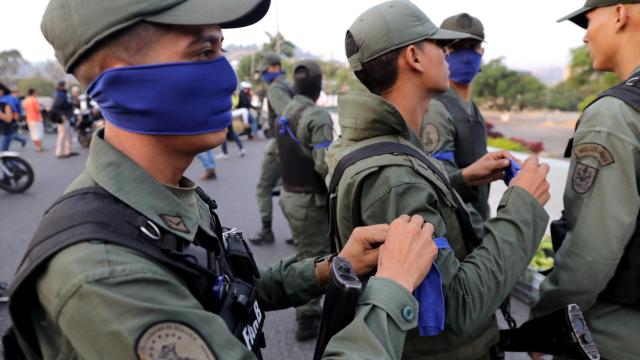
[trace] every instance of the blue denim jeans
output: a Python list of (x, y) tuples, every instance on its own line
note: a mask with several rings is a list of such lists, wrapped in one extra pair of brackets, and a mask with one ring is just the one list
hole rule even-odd
[(208, 150), (197, 155), (198, 160), (200, 161), (203, 167), (207, 170), (215, 169), (216, 165), (215, 160), (212, 153), (212, 150)]

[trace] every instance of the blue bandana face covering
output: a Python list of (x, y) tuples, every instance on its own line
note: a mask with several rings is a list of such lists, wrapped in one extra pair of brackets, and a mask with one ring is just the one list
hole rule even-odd
[(482, 55), (473, 49), (461, 49), (452, 52), (448, 55), (447, 60), (450, 70), (450, 79), (458, 83), (466, 85), (470, 84), (475, 77), (480, 72)]
[(231, 123), (232, 102), (231, 97), (237, 86), (237, 79), (234, 71), (226, 58), (220, 57), (212, 61), (157, 64), (116, 68), (105, 71), (91, 84), (87, 91), (90, 97), (97, 101), (106, 119), (116, 126), (130, 132), (143, 134), (162, 135), (193, 135), (221, 131)]
[(277, 78), (285, 74), (285, 72), (281, 71), (279, 72), (266, 72), (262, 73), (263, 80), (268, 84), (270, 84)]

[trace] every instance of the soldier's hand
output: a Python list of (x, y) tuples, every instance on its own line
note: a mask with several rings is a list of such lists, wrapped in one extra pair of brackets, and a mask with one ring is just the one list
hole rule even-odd
[(504, 170), (510, 166), (510, 160), (520, 162), (507, 151), (497, 151), (486, 154), (475, 162), (462, 170), (462, 175), (466, 183), (471, 186), (479, 186), (488, 184), (494, 181), (500, 180), (504, 178)]
[(345, 246), (342, 250), (339, 255), (349, 261), (357, 275), (365, 275), (372, 271), (377, 266), (379, 249), (380, 245), (384, 242), (388, 235), (390, 225), (384, 224), (379, 225), (365, 226), (355, 228)]
[(547, 180), (547, 176), (550, 169), (547, 164), (539, 164), (539, 160), (536, 155), (532, 155), (525, 161), (519, 173), (511, 182), (509, 187), (518, 186), (529, 192), (534, 197), (544, 206), (549, 201), (550, 197), (549, 190), (550, 186)]
[(385, 242), (380, 248), (380, 252), (376, 276), (394, 280), (411, 292), (421, 283), (428, 273), (437, 255), (438, 250), (432, 238), (434, 230), (432, 224), (426, 223), (420, 215), (411, 217), (404, 215), (390, 224), (389, 233)]

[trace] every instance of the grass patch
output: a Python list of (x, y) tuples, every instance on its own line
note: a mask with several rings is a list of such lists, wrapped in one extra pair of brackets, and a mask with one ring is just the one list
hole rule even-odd
[(502, 149), (510, 151), (523, 152), (529, 152), (529, 149), (517, 142), (503, 137), (498, 138), (488, 138), (488, 146), (491, 147)]

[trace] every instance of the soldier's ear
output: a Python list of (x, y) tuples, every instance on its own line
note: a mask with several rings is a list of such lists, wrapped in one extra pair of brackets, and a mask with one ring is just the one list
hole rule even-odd
[(615, 14), (616, 18), (615, 27), (617, 33), (624, 30), (628, 24), (630, 13), (631, 15), (631, 10), (627, 4), (619, 4), (615, 6)]

